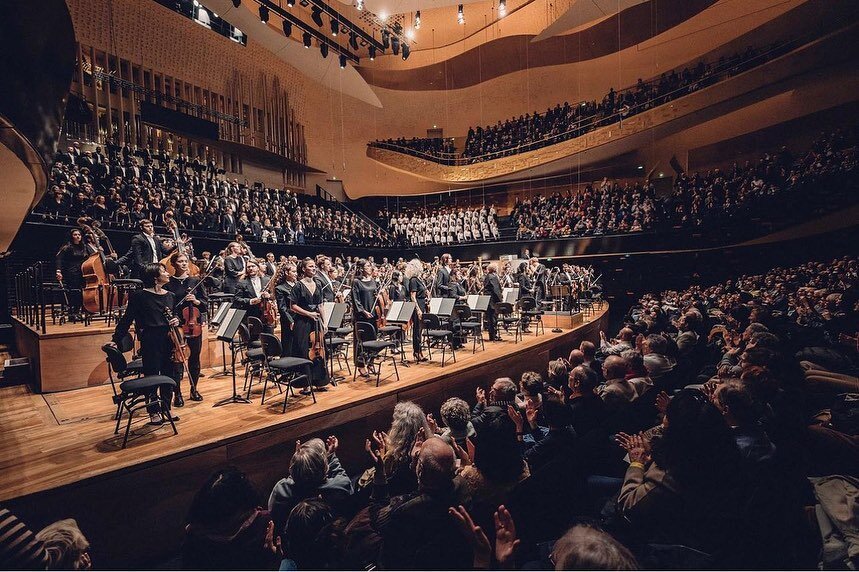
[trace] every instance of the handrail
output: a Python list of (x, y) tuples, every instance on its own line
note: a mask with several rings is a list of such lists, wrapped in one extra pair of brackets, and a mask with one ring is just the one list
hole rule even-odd
[[(679, 71), (675, 69), (645, 82), (616, 91), (616, 100), (622, 99), (625, 94), (640, 90), (643, 84), (645, 92), (651, 96), (644, 101), (633, 105), (625, 105), (619, 110), (607, 116), (599, 117), (597, 113), (580, 119), (564, 132), (548, 136), (522, 144), (479, 155), (469, 155), (445, 153), (428, 153), (413, 148), (384, 141), (376, 141), (368, 143), (369, 147), (386, 149), (414, 156), (422, 159), (451, 166), (459, 166), (482, 162), (533, 150), (565, 140), (583, 135), (595, 128), (609, 125), (645, 110), (666, 103), (689, 93), (691, 87), (706, 81), (711, 81), (710, 85), (764, 63), (785, 53), (787, 48), (804, 40), (804, 38), (787, 40), (768, 50), (736, 63), (728, 62), (721, 68), (718, 63), (704, 65), (704, 72), (688, 84), (663, 94), (652, 93), (652, 88), (659, 85), (663, 77)], [(592, 101), (583, 101), (570, 106), (570, 109), (595, 103)], [(545, 117), (545, 114), (534, 113), (533, 118)]]
[(317, 192), (323, 199), (336, 204), (350, 213), (357, 216), (365, 222), (370, 224), (383, 234), (388, 240), (393, 240), (393, 236), (377, 223), (361, 212), (356, 212), (351, 209), (345, 204), (331, 194), (324, 188), (317, 184), (316, 188)]

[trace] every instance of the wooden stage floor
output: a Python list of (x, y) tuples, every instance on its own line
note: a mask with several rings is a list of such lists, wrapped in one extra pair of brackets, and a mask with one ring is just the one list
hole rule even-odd
[[(177, 520), (167, 528), (181, 537), (181, 520), (192, 494), (215, 468), (234, 463), (250, 474), (264, 493), (286, 471), (294, 439), (338, 433), (346, 469), (360, 470), (359, 446), (371, 429), (388, 427), (393, 406), (399, 401), (412, 400), (434, 412), (445, 398), (456, 395), (473, 402), (474, 388), (504, 375), (516, 378), (528, 369), (545, 372), (548, 360), (566, 353), (583, 339), (596, 340), (600, 328), (605, 329), (607, 305), (574, 327), (567, 323), (562, 333), (551, 333), (555, 318), (546, 319), (546, 332), (538, 336), (528, 335), (516, 345), (508, 335), (503, 342), (486, 343), (486, 350), (471, 354), (470, 345), (457, 353), (457, 362), (441, 367), (438, 361), (399, 367), (400, 381), (390, 377), (377, 388), (374, 379), (352, 381), (351, 377), (325, 392), (317, 393), (318, 403), (298, 394), (290, 400), (286, 414), (281, 414), (282, 397), (270, 386), (265, 406), (260, 406), (260, 385), (255, 386), (251, 404), (230, 404), (213, 409), (213, 403), (231, 394), (231, 377), (212, 377), (220, 368), (205, 369), (199, 387), (206, 401), (190, 402), (175, 411), (182, 419), (176, 423), (180, 434), (173, 436), (168, 425), (154, 429), (142, 422), (135, 429), (127, 449), (120, 449), (122, 435), (114, 435), (112, 392), (109, 384), (56, 393), (37, 394), (25, 385), (0, 389), (0, 417), (4, 426), (0, 436), (0, 501), (34, 520), (33, 525), (73, 515), (85, 531), (97, 530), (106, 535), (128, 534), (111, 530), (135, 518), (135, 526), (161, 526), (164, 517)], [(105, 547), (100, 567), (122, 565), (117, 548)], [(150, 506), (137, 496), (175, 499), (170, 508)], [(153, 555), (141, 554), (131, 560), (144, 565)], [(115, 515), (105, 504), (115, 503), (123, 515)], [(237, 385), (241, 390), (243, 371), (238, 369)], [(384, 366), (383, 376), (392, 371), (389, 365)]]

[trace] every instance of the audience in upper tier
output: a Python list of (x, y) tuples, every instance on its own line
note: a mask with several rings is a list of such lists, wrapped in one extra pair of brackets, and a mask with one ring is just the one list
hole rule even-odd
[(646, 82), (639, 78), (636, 85), (618, 92), (611, 88), (601, 101), (586, 101), (571, 105), (568, 101), (548, 109), (542, 114), (537, 112), (501, 121), (493, 126), (469, 128), (461, 155), (456, 157), (453, 141), (425, 138), (376, 140), (371, 146), (387, 148), (450, 165), (475, 163), (533, 150), (581, 136), (597, 128), (611, 124), (709, 86), (723, 79), (739, 74), (785, 53), (794, 45), (790, 41), (763, 49), (748, 47), (745, 51), (722, 57), (716, 62), (709, 63), (702, 60), (693, 66), (667, 72)]
[(166, 226), (168, 219), (174, 219), (182, 230), (234, 236), (237, 232), (259, 242), (298, 244), (309, 242), (349, 243), (360, 246), (381, 246), (390, 242), (379, 227), (336, 203), (310, 198), (286, 189), (275, 189), (229, 181), (212, 161), (205, 165), (197, 159), (190, 160), (181, 153), (173, 158), (163, 152), (153, 153), (147, 149), (138, 150), (110, 145), (106, 157), (100, 148), (83, 152), (75, 145), (57, 154), (49, 190), (33, 216), (41, 220), (68, 222), (87, 215), (105, 227), (135, 229), (141, 219), (152, 219), (157, 226)]
[(395, 236), (398, 243), (412, 246), (439, 245), (447, 245), (461, 243), (497, 240), (501, 238), (495, 207), (489, 204), (489, 207), (462, 209), (447, 208), (431, 214), (426, 210), (410, 213), (403, 211), (396, 213), (379, 212), (379, 217), (387, 226), (387, 231)]
[[(217, 471), (195, 496), (187, 515), (181, 562), (185, 569), (528, 569), (683, 569), (856, 568), (855, 529), (856, 478), (859, 473), (859, 426), (856, 422), (859, 354), (859, 259), (846, 257), (826, 263), (814, 262), (730, 279), (720, 284), (645, 295), (628, 311), (616, 339), (601, 333), (599, 345), (586, 340), (566, 358), (546, 364), (548, 375), (526, 370), (517, 382), (506, 376), (477, 388), (472, 411), (459, 396), (446, 400), (437, 416), (408, 401), (396, 404), (388, 431), (376, 431), (365, 441), (368, 468), (361, 476), (348, 474), (337, 461), (337, 437), (300, 442), (265, 504), (256, 486), (236, 467)], [(89, 567), (88, 543), (72, 521), (61, 521), (34, 536), (8, 512), (0, 512), (3, 529), (18, 531), (0, 536), (0, 565), (30, 568), (72, 569)]]

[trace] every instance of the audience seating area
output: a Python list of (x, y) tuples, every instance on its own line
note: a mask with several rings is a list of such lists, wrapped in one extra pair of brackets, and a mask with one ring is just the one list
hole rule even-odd
[(644, 82), (641, 78), (635, 85), (619, 91), (611, 88), (601, 101), (585, 101), (574, 104), (565, 102), (545, 111), (512, 118), (492, 126), (470, 127), (461, 154), (455, 153), (453, 140), (422, 138), (377, 140), (367, 145), (404, 153), (446, 165), (462, 165), (492, 160), (537, 149), (581, 136), (600, 127), (606, 126), (674, 100), (754, 68), (786, 53), (797, 45), (791, 40), (762, 48), (748, 47), (745, 51), (721, 57), (715, 62), (699, 61), (680, 70), (676, 69)]
[(238, 232), (248, 240), (285, 244), (326, 243), (378, 246), (389, 244), (389, 238), (378, 226), (346, 208), (340, 203), (293, 192), (288, 189), (267, 188), (259, 184), (249, 185), (227, 177), (212, 161), (205, 163), (196, 158), (192, 160), (181, 153), (172, 157), (165, 153), (110, 145), (106, 156), (98, 146), (94, 152), (82, 151), (76, 145), (57, 155), (49, 191), (31, 216), (31, 220), (73, 224), (79, 217), (86, 216), (100, 222), (104, 228), (135, 229), (141, 219), (151, 219), (158, 226), (165, 226), (168, 219), (174, 219), (183, 231), (218, 237), (234, 237)]

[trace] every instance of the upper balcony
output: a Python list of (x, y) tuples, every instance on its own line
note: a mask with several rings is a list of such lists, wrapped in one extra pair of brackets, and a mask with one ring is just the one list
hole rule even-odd
[[(408, 141), (378, 141), (367, 144), (367, 156), (389, 168), (432, 181), (446, 183), (500, 182), (526, 170), (532, 175), (536, 169), (547, 172), (568, 167), (572, 158), (581, 166), (607, 160), (649, 144), (654, 136), (663, 137), (740, 108), (770, 95), (766, 88), (787, 79), (843, 61), (848, 56), (851, 31), (855, 25), (811, 41), (807, 38), (794, 39), (718, 62), (693, 66), (628, 88), (612, 94), (612, 103), (580, 102), (563, 113), (565, 121), (548, 121), (539, 114), (530, 121), (550, 126), (537, 136), (513, 143), (490, 145), (491, 151), (480, 152), (488, 146), (479, 144), (479, 133), (470, 133), (464, 148), (454, 153), (437, 151), (438, 145), (430, 151), (410, 147)], [(581, 107), (585, 112), (574, 112)]]

